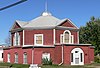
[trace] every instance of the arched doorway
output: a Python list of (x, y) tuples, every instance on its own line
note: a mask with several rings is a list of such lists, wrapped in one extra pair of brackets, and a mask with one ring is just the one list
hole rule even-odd
[(80, 48), (74, 48), (71, 52), (71, 65), (84, 65), (84, 53), (82, 49)]

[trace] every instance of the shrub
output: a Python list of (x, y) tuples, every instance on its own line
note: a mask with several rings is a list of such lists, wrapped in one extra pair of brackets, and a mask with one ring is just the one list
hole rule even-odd
[(94, 59), (95, 62), (100, 63), (100, 57), (99, 56), (95, 56)]
[(42, 60), (42, 64), (45, 65), (52, 65), (52, 59), (49, 60), (48, 58), (43, 58)]

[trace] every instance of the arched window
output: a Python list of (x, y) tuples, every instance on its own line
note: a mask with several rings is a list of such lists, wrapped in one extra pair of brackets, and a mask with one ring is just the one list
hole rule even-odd
[(7, 57), (7, 62), (10, 62), (10, 54), (8, 52)]
[(74, 48), (71, 52), (71, 57), (70, 55), (71, 61), (71, 65), (84, 65), (84, 53), (82, 49), (80, 48)]
[(23, 56), (23, 64), (27, 64), (27, 53), (24, 53)]
[(69, 30), (65, 30), (63, 34), (63, 42), (64, 44), (72, 42), (71, 41), (71, 32)]
[(68, 30), (65, 30), (63, 34), (60, 35), (60, 43), (63, 44), (61, 43), (68, 44), (68, 43), (73, 44), (74, 42), (74, 36), (70, 34), (72, 33)]
[(13, 43), (14, 41), (14, 46), (16, 46), (20, 45), (20, 36), (18, 32), (17, 31), (14, 35), (13, 41), (14, 39)]
[(18, 53), (15, 53), (15, 63), (18, 63)]
[(70, 36), (68, 32), (66, 31), (64, 34), (64, 43), (69, 43), (69, 38)]

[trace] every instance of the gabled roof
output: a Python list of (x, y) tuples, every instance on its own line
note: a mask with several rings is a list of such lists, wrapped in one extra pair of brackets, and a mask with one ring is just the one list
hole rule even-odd
[(27, 22), (23, 21), (16, 20), (16, 21), (20, 26), (21, 27), (26, 26), (24, 25), (29, 24)]
[[(28, 22), (27, 22), (16, 20), (16, 24), (17, 22), (21, 28), (26, 29), (41, 29), (54, 28), (58, 26), (67, 20), (69, 20), (73, 26), (77, 28), (78, 30), (79, 28), (75, 25), (68, 19), (63, 19), (61, 20), (51, 15), (51, 13), (46, 12), (42, 12), (44, 13), (40, 16)], [(12, 28), (13, 30), (14, 25)]]
[(16, 20), (14, 24), (11, 28), (10, 31), (13, 30), (14, 26), (15, 28), (16, 22), (22, 29), (24, 25), (25, 26), (27, 23), (27, 22)]

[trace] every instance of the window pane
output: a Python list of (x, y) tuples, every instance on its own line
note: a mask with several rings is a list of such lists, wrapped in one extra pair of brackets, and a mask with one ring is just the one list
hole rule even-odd
[(67, 32), (65, 32), (64, 38), (64, 42), (67, 43), (69, 43), (69, 33)]
[(71, 37), (71, 43), (74, 43), (74, 39), (72, 38), (74, 38), (72, 34)]
[(83, 59), (82, 54), (82, 53), (80, 53), (80, 61), (83, 62), (82, 57)]
[(42, 40), (42, 36), (38, 36), (38, 40)]
[(8, 62), (10, 62), (10, 54), (8, 54)]
[(27, 55), (28, 54), (24, 53), (23, 58), (24, 61), (22, 62), (26, 64), (27, 62)]
[(38, 44), (42, 44), (42, 40), (37, 40), (36, 43)]
[(43, 43), (42, 40), (42, 35), (38, 35), (37, 33), (36, 40), (35, 39), (37, 45), (38, 44), (42, 44)]
[(15, 54), (15, 63), (18, 63), (18, 54)]
[(60, 43), (63, 43), (63, 34), (61, 34), (60, 37)]
[(3, 52), (2, 54), (2, 59), (3, 57)]
[(18, 32), (16, 32), (14, 36), (14, 45), (20, 45), (20, 36)]
[(71, 62), (73, 62), (73, 53), (71, 53)]
[(42, 59), (45, 58), (46, 60), (46, 57), (49, 61), (50, 59), (50, 53), (43, 53), (42, 55)]

